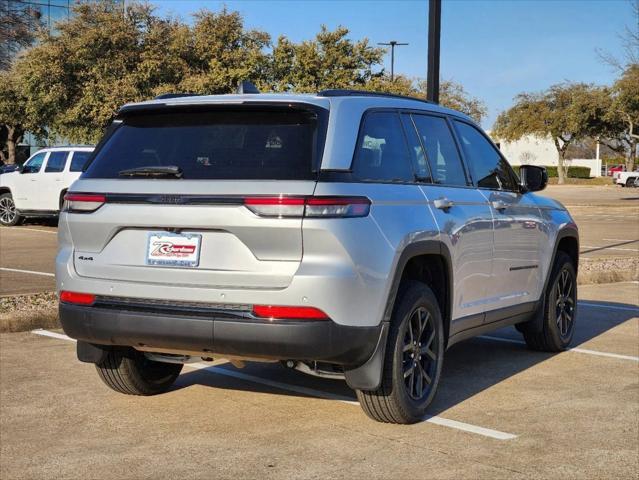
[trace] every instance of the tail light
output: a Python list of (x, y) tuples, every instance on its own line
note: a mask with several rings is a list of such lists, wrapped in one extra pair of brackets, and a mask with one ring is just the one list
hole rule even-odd
[(60, 302), (65, 303), (80, 305), (91, 305), (95, 302), (96, 296), (92, 294), (80, 293), (76, 292), (64, 291), (60, 291)]
[(258, 305), (253, 305), (253, 315), (263, 318), (274, 319), (298, 319), (321, 320), (327, 320), (329, 317), (322, 311), (316, 308), (312, 307), (286, 306)]
[(258, 216), (282, 218), (290, 217), (297, 218), (303, 217), (316, 218), (343, 218), (364, 217), (369, 214), (371, 202), (367, 197), (291, 197), (282, 196), (278, 197), (249, 197), (244, 199), (245, 206)]
[(67, 193), (64, 197), (64, 202), (63, 211), (74, 213), (87, 213), (95, 211), (103, 205), (106, 201), (105, 195), (97, 194)]

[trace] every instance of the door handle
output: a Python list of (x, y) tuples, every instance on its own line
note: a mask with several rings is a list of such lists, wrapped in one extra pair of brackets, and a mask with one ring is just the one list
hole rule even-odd
[(440, 209), (445, 211), (449, 209), (454, 205), (453, 202), (448, 199), (446, 197), (434, 200), (434, 204), (435, 208)]
[(491, 204), (494, 209), (500, 211), (504, 210), (508, 208), (508, 204), (503, 201), (499, 200), (495, 200), (497, 201), (492, 201)]

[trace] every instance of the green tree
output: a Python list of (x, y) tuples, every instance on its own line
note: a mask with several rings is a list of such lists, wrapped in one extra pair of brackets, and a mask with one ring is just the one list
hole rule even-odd
[(626, 167), (628, 171), (632, 171), (636, 165), (637, 153), (637, 148), (639, 144), (639, 64), (635, 64), (628, 67), (610, 90), (609, 102), (607, 106), (608, 111), (605, 116), (605, 123), (606, 129), (600, 137), (602, 142), (610, 148), (626, 157)]
[(0, 71), (0, 128), (2, 132), (1, 136), (4, 141), (3, 147), (0, 151), (0, 158), (4, 163), (14, 164), (16, 160), (16, 147), (27, 130), (39, 136), (45, 135), (44, 123), (35, 113), (29, 98), (22, 89), (22, 80), (16, 71), (14, 69), (7, 71)]
[(239, 12), (230, 12), (225, 7), (218, 13), (202, 10), (195, 15), (195, 23), (190, 33), (193, 51), (189, 58), (189, 69), (178, 84), (179, 90), (197, 93), (213, 94), (230, 93), (235, 89), (240, 81), (249, 79), (259, 84), (265, 80), (268, 56), (265, 50), (270, 44), (270, 37), (267, 33), (256, 30), (245, 30), (242, 17)]
[(279, 37), (270, 56), (268, 87), (274, 91), (315, 92), (330, 88), (362, 88), (372, 79), (382, 74), (374, 72), (374, 67), (381, 65), (384, 49), (371, 47), (367, 38), (356, 42), (347, 38), (349, 30), (340, 26), (332, 32), (322, 25), (321, 30), (314, 39), (295, 44), (284, 36)]
[(581, 83), (565, 83), (551, 86), (547, 91), (540, 93), (523, 93), (516, 96), (514, 106), (499, 115), (492, 131), (496, 137), (508, 141), (515, 141), (527, 135), (532, 135), (543, 138), (552, 138), (559, 156), (558, 167), (558, 183), (564, 183), (565, 175), (564, 163), (569, 146), (575, 142), (589, 136), (596, 136), (601, 132), (606, 109), (605, 99), (607, 95), (605, 89)]

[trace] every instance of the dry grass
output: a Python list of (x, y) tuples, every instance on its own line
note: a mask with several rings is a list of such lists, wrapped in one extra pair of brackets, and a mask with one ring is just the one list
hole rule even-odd
[(60, 328), (58, 317), (57, 304), (57, 298), (55, 292), (47, 292), (30, 295), (17, 295), (4, 297), (0, 297), (0, 332), (12, 332), (25, 331), (37, 328)]
[[(566, 178), (563, 185), (588, 185), (592, 186), (607, 185), (614, 185), (611, 177), (597, 177), (593, 178), (586, 179), (578, 178)], [(549, 179), (548, 184), (555, 185), (558, 183), (558, 178), (554, 177)]]

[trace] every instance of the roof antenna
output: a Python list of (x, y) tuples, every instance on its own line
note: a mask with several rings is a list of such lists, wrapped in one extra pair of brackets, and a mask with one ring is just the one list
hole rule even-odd
[(238, 81), (238, 86), (236, 92), (238, 94), (259, 94), (260, 92), (255, 85), (251, 82), (247, 80), (243, 80), (239, 82)]

